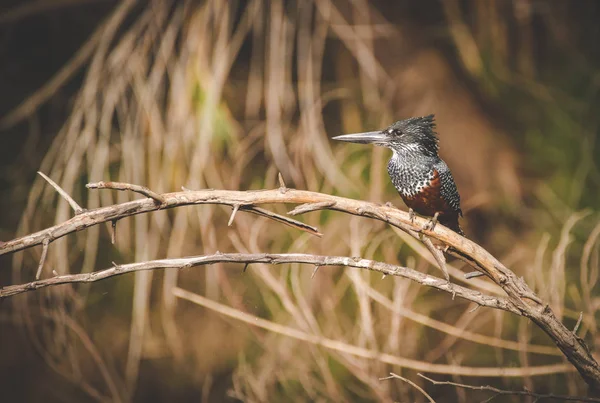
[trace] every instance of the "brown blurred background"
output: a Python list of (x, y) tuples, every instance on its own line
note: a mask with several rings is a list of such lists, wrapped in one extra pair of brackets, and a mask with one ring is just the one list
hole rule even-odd
[[(401, 118), (436, 113), (442, 156), (450, 166), (462, 195), (466, 235), (491, 251), (527, 282), (571, 327), (584, 311), (581, 333), (593, 350), (600, 342), (597, 336), (600, 215), (599, 118), (600, 3), (595, 1), (474, 0), (376, 1), (357, 0), (289, 1), (128, 1), (4, 1), (0, 7), (0, 239), (8, 240), (69, 219), (70, 208), (35, 172), (41, 169), (85, 207), (93, 208), (133, 199), (129, 193), (87, 192), (88, 181), (115, 180), (145, 185), (160, 193), (187, 188), (259, 189), (276, 187), (280, 171), (288, 186), (403, 206), (385, 171), (389, 150), (331, 143), (330, 136), (382, 128)], [(191, 270), (139, 273), (85, 286), (60, 286), (0, 302), (0, 387), (3, 396), (22, 401), (76, 402), (81, 401), (424, 401), (424, 397), (404, 382), (377, 380), (393, 370), (421, 385), (438, 401), (482, 401), (487, 394), (431, 385), (416, 376), (417, 371), (332, 351), (249, 326), (172, 296), (175, 285), (279, 324), (365, 348), (428, 363), (483, 367), (529, 367), (562, 362), (547, 337), (526, 320), (473, 306), (409, 282), (348, 269), (323, 269), (311, 280), (312, 267), (252, 265), (246, 273), (235, 265), (215, 265)], [(220, 207), (203, 206), (137, 216), (120, 222), (115, 246), (105, 225), (55, 241), (50, 248), (45, 274), (89, 272), (125, 262), (219, 252), (293, 252), (361, 256), (408, 266), (439, 275), (426, 251), (380, 223), (328, 212), (312, 213), (303, 218), (326, 234), (321, 240), (249, 215), (238, 214), (232, 227), (226, 225), (230, 211)], [(575, 372), (520, 378), (477, 378), (438, 373), (438, 379), (542, 392), (585, 394), (585, 386)], [(32, 281), (41, 247), (0, 259), (0, 285)], [(484, 280), (467, 283), (487, 293), (498, 292)], [(459, 284), (461, 264), (453, 262)]]

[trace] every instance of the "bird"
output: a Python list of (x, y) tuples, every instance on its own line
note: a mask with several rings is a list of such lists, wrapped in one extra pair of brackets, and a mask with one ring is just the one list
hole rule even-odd
[(362, 144), (370, 144), (386, 147), (392, 150), (392, 156), (387, 165), (388, 173), (394, 186), (409, 209), (409, 216), (412, 222), (416, 213), (431, 218), (426, 226), (428, 230), (433, 230), (437, 222), (461, 235), (465, 236), (459, 224), (459, 218), (462, 214), (460, 203), (460, 196), (452, 174), (448, 166), (438, 155), (439, 147), (439, 140), (436, 133), (435, 115), (431, 114), (426, 116), (409, 118), (397, 121), (385, 129), (378, 131), (349, 134), (333, 137), (334, 140)]

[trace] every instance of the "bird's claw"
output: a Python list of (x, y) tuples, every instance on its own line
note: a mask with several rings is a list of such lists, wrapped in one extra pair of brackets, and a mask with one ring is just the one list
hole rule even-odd
[(435, 214), (428, 222), (423, 228), (423, 229), (431, 231), (433, 231), (438, 221), (438, 218), (439, 214), (437, 211)]
[(408, 212), (409, 214), (409, 220), (412, 222), (410, 223), (414, 223), (415, 213), (413, 209), (411, 208), (410, 207)]

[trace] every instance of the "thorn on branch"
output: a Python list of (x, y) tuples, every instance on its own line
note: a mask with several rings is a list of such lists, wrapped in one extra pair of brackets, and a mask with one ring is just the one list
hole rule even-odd
[(145, 196), (154, 200), (156, 204), (163, 205), (166, 201), (163, 195), (161, 195), (153, 191), (148, 188), (143, 186), (126, 183), (114, 182), (107, 182), (101, 181), (96, 183), (89, 183), (85, 186), (89, 189), (108, 189), (124, 191), (130, 191), (141, 194)]
[(235, 204), (233, 207), (233, 209), (230, 217), (228, 222), (228, 226), (232, 226), (230, 225), (232, 224), (236, 214), (240, 207), (240, 205), (239, 204)]
[(50, 240), (49, 238), (45, 238), (42, 243), (43, 249), (42, 248), (42, 253), (38, 267), (38, 269), (36, 275), (36, 281), (40, 279), (45, 260), (46, 260)]
[(112, 220), (111, 223), (111, 243), (114, 245), (116, 242), (116, 235), (117, 221), (119, 220)]
[(278, 174), (278, 179), (280, 187), (281, 188), (279, 188), (282, 193), (286, 193), (284, 192), (288, 189), (287, 188), (282, 175), (280, 171)]
[(480, 304), (476, 304), (476, 306), (468, 311), (468, 313), (472, 313), (474, 312), (482, 306)]
[(46, 175), (40, 171), (36, 172), (49, 183), (59, 194), (62, 197), (68, 202), (74, 211), (75, 215), (82, 214), (85, 210), (65, 191), (56, 183)]
[(465, 279), (469, 280), (473, 278), (484, 276), (485, 274), (481, 272), (475, 271), (473, 272), (465, 273), (464, 278), (465, 276)]
[(317, 272), (320, 267), (320, 265), (315, 265), (315, 267), (311, 275), (311, 279), (313, 279), (315, 276)]
[(579, 328), (582, 322), (583, 318), (583, 312), (580, 312), (580, 314), (575, 326), (572, 331), (574, 335), (576, 335)]
[(452, 300), (454, 301), (456, 294), (456, 290), (455, 290), (453, 285), (448, 279), (448, 287), (451, 291), (452, 295)]
[(293, 216), (319, 210), (325, 209), (333, 206), (336, 202), (326, 201), (325, 202), (311, 203), (306, 203), (298, 206), (291, 210), (288, 214)]
[(249, 267), (249, 263), (245, 263), (244, 267), (242, 272), (244, 273), (246, 272), (248, 267)]

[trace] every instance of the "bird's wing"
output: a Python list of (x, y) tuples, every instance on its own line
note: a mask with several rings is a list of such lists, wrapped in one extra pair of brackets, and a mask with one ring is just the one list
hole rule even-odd
[(460, 207), (460, 196), (457, 189), (456, 185), (451, 172), (445, 163), (442, 161), (437, 170), (440, 176), (441, 188), (440, 192), (442, 197), (450, 206), (450, 207), (456, 211), (462, 216), (462, 211)]

